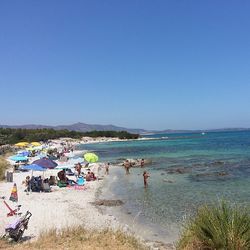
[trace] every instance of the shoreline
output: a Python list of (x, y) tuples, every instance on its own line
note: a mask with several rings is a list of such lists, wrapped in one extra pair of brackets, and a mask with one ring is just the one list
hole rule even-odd
[(125, 203), (121, 206), (113, 207), (114, 206), (108, 207), (100, 207), (100, 211), (104, 214), (113, 215), (119, 222), (121, 224), (130, 231), (133, 235), (137, 235), (141, 240), (154, 248), (160, 247), (160, 249), (175, 249), (174, 245), (175, 239), (172, 238), (165, 232), (162, 229), (158, 228), (156, 224), (145, 222), (143, 218), (143, 213), (142, 208), (138, 208), (138, 210), (136, 213), (132, 212), (126, 205), (127, 201), (122, 198), (119, 194), (113, 192), (112, 187), (111, 188), (113, 179), (117, 180), (117, 173), (112, 174), (113, 170), (115, 172), (119, 171), (123, 172), (120, 165), (113, 165), (110, 169), (110, 173), (109, 177), (112, 180), (105, 179), (102, 184), (101, 191), (98, 195), (98, 199), (109, 200), (120, 200)]

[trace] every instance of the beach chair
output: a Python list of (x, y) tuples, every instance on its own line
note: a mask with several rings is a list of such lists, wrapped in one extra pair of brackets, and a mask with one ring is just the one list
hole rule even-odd
[(17, 242), (21, 239), (24, 232), (28, 227), (28, 223), (30, 218), (32, 215), (28, 210), (25, 215), (20, 218), (19, 218), (12, 223), (8, 225), (7, 226), (5, 229), (5, 233), (4, 237), (7, 237), (16, 241)]
[(5, 200), (5, 199), (4, 195), (3, 197), (0, 197), (2, 200), (3, 198), (3, 202), (7, 208), (8, 208), (10, 212), (8, 214), (7, 212), (7, 217), (13, 216), (15, 215), (19, 215), (23, 214), (19, 212), (21, 207), (21, 205), (17, 205), (17, 208), (16, 209), (12, 209)]

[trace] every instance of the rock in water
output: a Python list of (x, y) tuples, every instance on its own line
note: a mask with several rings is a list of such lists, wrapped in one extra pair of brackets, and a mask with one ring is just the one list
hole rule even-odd
[(91, 203), (98, 206), (109, 206), (107, 207), (115, 206), (119, 206), (124, 204), (124, 202), (120, 200), (98, 200), (94, 202)]

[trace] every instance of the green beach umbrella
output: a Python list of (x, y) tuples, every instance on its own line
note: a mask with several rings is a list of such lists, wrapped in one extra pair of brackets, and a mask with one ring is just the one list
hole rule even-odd
[(97, 162), (99, 158), (98, 157), (96, 154), (92, 153), (86, 153), (85, 155), (84, 153), (84, 158), (87, 162), (92, 163)]

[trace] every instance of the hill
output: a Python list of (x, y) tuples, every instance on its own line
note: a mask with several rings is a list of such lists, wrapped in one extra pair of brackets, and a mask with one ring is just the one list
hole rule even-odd
[(147, 131), (143, 129), (133, 129), (121, 127), (113, 125), (106, 125), (88, 124), (79, 122), (74, 124), (68, 125), (59, 125), (55, 126), (41, 125), (32, 124), (20, 125), (0, 125), (1, 128), (12, 128), (19, 129), (17, 128), (28, 129), (41, 129), (45, 128), (58, 130), (62, 130), (66, 129), (70, 131), (84, 132), (99, 131), (126, 131), (130, 133), (137, 134), (147, 133), (149, 131)]

